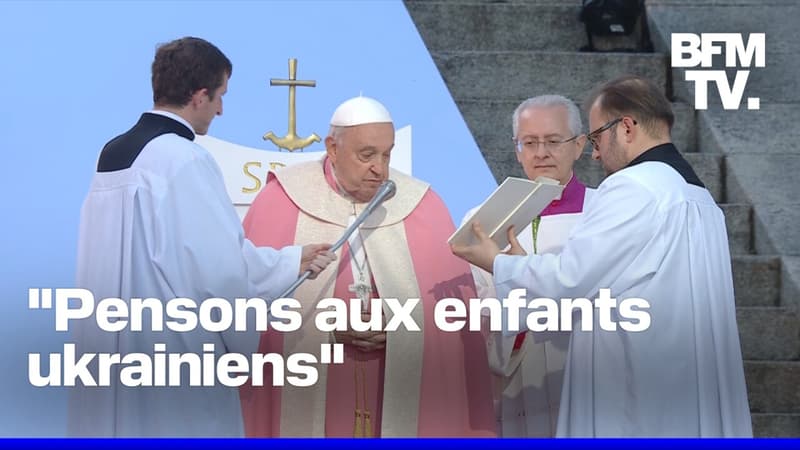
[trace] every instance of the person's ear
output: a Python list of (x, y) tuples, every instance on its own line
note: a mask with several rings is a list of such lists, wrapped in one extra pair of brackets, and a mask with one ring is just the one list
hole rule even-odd
[(576, 138), (575, 143), (576, 147), (574, 155), (574, 160), (576, 161), (580, 158), (582, 154), (586, 144), (587, 138), (586, 134), (583, 134)]
[(629, 116), (625, 116), (622, 120), (621, 126), (624, 128), (624, 132), (625, 142), (632, 142), (635, 138), (638, 131), (636, 127), (637, 121)]
[(336, 163), (337, 147), (336, 140), (333, 135), (328, 135), (325, 139), (324, 144), (325, 142), (326, 151), (327, 155), (331, 160), (332, 162)]
[(202, 105), (206, 101), (210, 100), (208, 93), (208, 88), (203, 88), (195, 91), (192, 95), (190, 103), (195, 107)]

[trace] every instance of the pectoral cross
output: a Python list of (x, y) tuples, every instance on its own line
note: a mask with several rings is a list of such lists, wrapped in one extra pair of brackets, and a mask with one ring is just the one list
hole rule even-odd
[(359, 274), (359, 281), (352, 284), (348, 286), (348, 290), (356, 295), (361, 301), (362, 311), (367, 310), (372, 291), (371, 285), (365, 282), (363, 274)]

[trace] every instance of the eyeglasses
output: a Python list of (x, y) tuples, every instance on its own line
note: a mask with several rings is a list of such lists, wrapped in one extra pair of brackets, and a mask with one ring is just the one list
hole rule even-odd
[(619, 117), (619, 118), (612, 120), (595, 130), (587, 134), (587, 138), (590, 142), (593, 148), (596, 149), (598, 148), (598, 138), (600, 134), (609, 129), (610, 129), (623, 120), (623, 117)]
[[(595, 130), (587, 134), (587, 138), (591, 144), (594, 149), (598, 149), (598, 139), (600, 134), (614, 126), (619, 123), (623, 120), (624, 116), (608, 122), (602, 126)], [(637, 120), (632, 120), (633, 125), (637, 125)]]
[(558, 149), (563, 144), (574, 141), (581, 135), (577, 135), (565, 140), (557, 140), (551, 139), (543, 141), (539, 141), (527, 138), (518, 141), (516, 138), (512, 138), (515, 144), (515, 146), (518, 152), (522, 152), (523, 150), (533, 152), (538, 149), (539, 145), (543, 145), (546, 151), (552, 152)]

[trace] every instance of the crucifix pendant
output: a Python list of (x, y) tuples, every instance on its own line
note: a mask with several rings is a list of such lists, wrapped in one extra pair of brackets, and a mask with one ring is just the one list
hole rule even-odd
[(372, 289), (370, 285), (363, 280), (363, 276), (361, 276), (359, 282), (351, 284), (348, 288), (350, 292), (355, 293), (357, 297), (361, 300), (362, 311), (368, 309), (368, 303), (370, 299)]

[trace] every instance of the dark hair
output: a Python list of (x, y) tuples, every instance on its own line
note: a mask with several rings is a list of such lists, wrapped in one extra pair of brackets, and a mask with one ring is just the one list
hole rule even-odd
[(154, 104), (159, 105), (184, 106), (188, 104), (193, 94), (200, 89), (207, 88), (209, 92), (209, 97), (213, 99), (218, 88), (222, 85), (224, 80), (232, 74), (232, 65), (229, 59), (214, 45), (202, 39), (193, 37), (185, 37), (159, 46), (152, 64), (152, 84)]
[(660, 134), (661, 124), (666, 124), (671, 131), (674, 121), (674, 115), (669, 101), (660, 89), (651, 81), (641, 77), (628, 75), (617, 78), (606, 83), (595, 90), (586, 101), (585, 107), (587, 111), (597, 102), (599, 108), (606, 116), (615, 118), (624, 115), (629, 115), (638, 121), (646, 132), (654, 137)]

